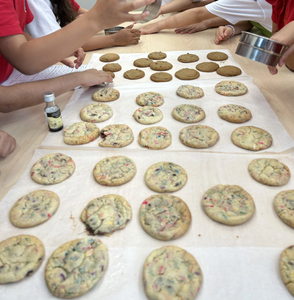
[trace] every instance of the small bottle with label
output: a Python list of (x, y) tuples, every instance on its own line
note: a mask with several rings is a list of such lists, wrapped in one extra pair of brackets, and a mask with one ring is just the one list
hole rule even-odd
[(44, 95), (44, 101), (46, 102), (46, 106), (44, 110), (49, 130), (53, 132), (55, 132), (59, 131), (63, 129), (63, 123), (61, 115), (61, 111), (59, 107), (55, 104), (55, 96), (53, 92), (46, 92)]

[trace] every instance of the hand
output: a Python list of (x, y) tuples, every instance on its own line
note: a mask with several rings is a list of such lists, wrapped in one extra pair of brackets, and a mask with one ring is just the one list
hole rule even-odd
[(78, 58), (72, 62), (70, 59), (66, 58), (60, 61), (62, 63), (67, 66), (71, 68), (75, 68), (74, 67), (77, 69), (81, 66), (82, 62), (83, 62), (86, 55), (86, 54), (83, 49), (83, 48), (79, 47), (77, 51), (76, 51), (70, 56), (74, 56)]
[(103, 71), (99, 71), (95, 69), (91, 69), (81, 72), (76, 72), (79, 73), (82, 75), (82, 81), (81, 85), (86, 86), (91, 86), (103, 83), (103, 82), (107, 82), (111, 83), (113, 82), (113, 78), (107, 73)]
[(16, 146), (16, 140), (11, 136), (5, 132), (4, 131), (0, 131), (0, 157), (6, 158), (4, 157), (8, 156), (11, 152), (13, 152)]
[(114, 45), (117, 46), (121, 46), (138, 44), (138, 43), (140, 39), (140, 30), (134, 29), (130, 29), (134, 26), (132, 24), (124, 29), (112, 35), (112, 36), (114, 40)]
[(141, 33), (141, 35), (155, 33), (160, 31), (160, 29), (158, 29), (156, 24), (158, 23), (154, 23), (152, 24), (146, 25), (139, 29)]
[(207, 26), (202, 22), (191, 25), (182, 27), (175, 30), (176, 33), (179, 34), (191, 34), (197, 32), (202, 31), (207, 29)]
[(218, 44), (222, 41), (226, 41), (225, 40), (229, 39), (233, 32), (232, 28), (225, 26), (221, 26), (217, 28), (215, 32), (215, 44), (219, 45)]

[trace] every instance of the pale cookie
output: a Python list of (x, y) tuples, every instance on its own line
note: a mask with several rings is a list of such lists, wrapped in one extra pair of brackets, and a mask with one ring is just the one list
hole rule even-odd
[(280, 186), (285, 185), (289, 181), (290, 175), (290, 171), (288, 167), (282, 163), (275, 159), (265, 158), (260, 158), (252, 160), (248, 167), (249, 172), (253, 179), (265, 185), (274, 186)]
[(148, 149), (157, 150), (164, 149), (168, 147), (171, 143), (172, 138), (171, 134), (166, 128), (158, 126), (154, 127), (150, 127), (142, 130), (139, 134), (139, 136), (138, 141), (141, 146)]
[(172, 80), (172, 75), (166, 72), (159, 72), (152, 74), (150, 77), (151, 80), (155, 82), (167, 82)]
[(196, 64), (196, 69), (203, 72), (212, 72), (216, 71), (219, 67), (220, 66), (216, 63), (212, 62), (205, 62), (201, 63), (197, 65)]
[(279, 267), (280, 273), (282, 280), (286, 286), (291, 295), (294, 296), (294, 245), (293, 245), (287, 248), (281, 253), (279, 263)]
[(140, 210), (139, 217), (141, 225), (145, 231), (151, 236), (157, 239), (166, 241), (171, 240), (178, 238), (184, 234), (188, 229), (191, 223), (191, 213), (187, 205), (183, 200), (178, 197), (166, 194), (160, 194), (148, 197), (142, 204)]
[(205, 113), (203, 109), (202, 108), (195, 105), (187, 104), (182, 104), (177, 106), (173, 109), (172, 114), (173, 118), (181, 122), (188, 123), (195, 123), (200, 121), (204, 119), (205, 117)]
[(257, 151), (263, 150), (268, 148), (272, 145), (273, 139), (270, 133), (260, 128), (252, 126), (243, 126), (234, 130), (231, 135), (231, 139), (233, 143), (237, 146), (248, 150)]
[(54, 215), (57, 210), (59, 206), (60, 201), (58, 195), (52, 191), (42, 190), (38, 190), (25, 195), (19, 199), (17, 201), (11, 209), (9, 214), (9, 218), (12, 224), (17, 227), (22, 228), (26, 228), (35, 226), (42, 223), (46, 221)]
[(99, 129), (95, 124), (88, 122), (79, 122), (71, 125), (67, 127), (63, 130), (63, 134), (64, 142), (67, 144), (72, 145), (76, 145), (85, 144), (95, 140), (99, 135)]
[(196, 79), (200, 76), (199, 72), (193, 69), (185, 68), (176, 72), (175, 75), (178, 79), (185, 80), (191, 80)]
[(122, 124), (116, 124), (114, 125), (109, 125), (101, 129), (101, 136), (104, 140), (98, 144), (100, 145), (98, 146), (105, 147), (112, 147), (117, 148), (124, 147), (128, 145), (132, 142), (134, 138), (133, 133), (130, 127), (126, 125)]
[(200, 267), (193, 255), (181, 248), (176, 246), (166, 246), (153, 251), (147, 258), (144, 264), (143, 271), (143, 282), (146, 295), (151, 300), (193, 300), (198, 292), (202, 282), (202, 272)]
[(200, 98), (204, 96), (204, 94), (203, 90), (199, 87), (194, 86), (190, 85), (181, 85), (177, 90), (176, 92), (178, 96), (188, 99), (195, 99)]
[[(31, 276), (38, 268), (41, 264), (43, 260), (45, 251), (43, 243), (39, 239), (34, 236), (28, 235), (19, 235), (7, 239), (1, 242), (0, 243), (0, 284), (3, 284), (11, 282), (16, 282), (21, 280), (27, 276)], [(5, 297), (3, 292), (1, 298)]]
[(112, 107), (108, 105), (103, 103), (96, 103), (85, 106), (80, 112), (80, 116), (83, 121), (88, 122), (97, 123), (105, 121), (112, 117), (113, 113)]
[(50, 154), (45, 156), (37, 161), (32, 167), (30, 171), (31, 177), (36, 183), (47, 185), (59, 183), (67, 179), (74, 173), (75, 169), (75, 164), (71, 157), (65, 155), (60, 153)]
[(122, 229), (126, 227), (127, 223), (132, 217), (132, 210), (130, 204), (121, 196), (113, 194), (109, 194), (95, 199), (89, 202), (82, 212), (80, 218), (81, 220), (86, 226), (87, 231), (92, 235), (104, 235), (109, 236), (116, 231)]
[(83, 238), (70, 241), (62, 245), (54, 251), (48, 260), (45, 270), (45, 278), (47, 286), (51, 293), (56, 297), (68, 299), (77, 297), (85, 294), (96, 285), (103, 275), (108, 265), (108, 252), (106, 247), (99, 239), (91, 238)]
[(145, 106), (138, 108), (133, 115), (136, 121), (142, 124), (148, 125), (149, 124), (153, 124), (159, 122), (163, 117), (163, 115), (161, 111), (157, 107), (149, 106)]
[(108, 157), (103, 159), (97, 163), (93, 171), (94, 178), (99, 184), (107, 186), (118, 186), (124, 184), (128, 182), (135, 176), (136, 172), (136, 165), (132, 160), (127, 157), (123, 156), (115, 156), (113, 157)]
[(234, 81), (222, 81), (217, 84), (216, 84), (215, 88), (216, 92), (222, 95), (227, 96), (237, 96), (244, 95), (247, 91), (247, 87), (242, 83)]
[(145, 72), (141, 70), (137, 69), (133, 69), (126, 71), (123, 76), (125, 77), (124, 78), (132, 80), (136, 80), (144, 77), (145, 76)]
[(233, 66), (224, 66), (219, 68), (218, 68), (216, 72), (220, 75), (223, 76), (229, 77), (236, 76), (240, 75), (242, 72), (240, 68)]
[(105, 54), (101, 56), (100, 55), (100, 59), (99, 57), (100, 61), (105, 62), (110, 62), (118, 60), (121, 57), (117, 54), (113, 53), (108, 53), (106, 54)]
[(148, 187), (153, 191), (163, 193), (176, 191), (182, 188), (186, 184), (187, 178), (187, 173), (183, 168), (178, 165), (171, 162), (161, 162), (154, 164), (148, 168), (145, 174), (145, 182)]
[(160, 51), (158, 52), (153, 52), (149, 54), (148, 53), (148, 57), (149, 59), (160, 60), (166, 58), (166, 54)]
[(246, 122), (252, 118), (252, 115), (250, 110), (242, 106), (233, 104), (222, 105), (218, 110), (218, 114), (220, 117), (222, 119), (232, 123), (242, 123)]
[(211, 52), (207, 54), (207, 58), (214, 61), (220, 61), (228, 59), (228, 55), (222, 52)]
[(145, 67), (149, 67), (150, 65), (153, 61), (151, 59), (145, 58), (141, 58), (136, 60), (135, 60), (133, 64), (134, 66), (143, 68)]
[(294, 228), (294, 190), (287, 190), (279, 193), (278, 193), (274, 199), (274, 208), (277, 214), (282, 221), (293, 228)]
[(153, 70), (158, 71), (164, 71), (172, 69), (173, 65), (170, 63), (166, 61), (155, 61), (150, 64), (150, 68)]
[(105, 102), (113, 101), (118, 99), (120, 96), (120, 94), (118, 90), (111, 88), (101, 88), (92, 95), (92, 99), (96, 101)]
[(180, 55), (178, 58), (178, 62), (179, 61), (183, 63), (188, 63), (195, 62), (199, 60), (199, 57), (197, 55), (193, 54), (191, 54), (187, 53), (187, 54)]
[(116, 72), (120, 71), (122, 69), (120, 64), (116, 63), (108, 63), (110, 64), (105, 64), (102, 69), (104, 70), (102, 71), (107, 71)]
[(180, 141), (186, 146), (199, 149), (212, 147), (218, 140), (219, 139), (219, 135), (217, 131), (212, 128), (208, 126), (202, 125), (193, 125), (185, 127), (181, 130), (180, 135)]
[(250, 194), (241, 187), (237, 185), (218, 185), (214, 187), (209, 189), (204, 195), (202, 199), (202, 206), (205, 213), (213, 220), (221, 223), (227, 225), (239, 225), (244, 223), (250, 219), (253, 216), (255, 209), (254, 201)]
[(148, 92), (140, 94), (136, 98), (136, 103), (141, 106), (152, 106), (156, 107), (160, 106), (164, 103), (164, 99), (162, 95), (158, 93), (154, 92)]

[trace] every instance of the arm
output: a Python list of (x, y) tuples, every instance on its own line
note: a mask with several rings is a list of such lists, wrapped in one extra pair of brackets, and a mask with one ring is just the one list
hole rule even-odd
[(5, 132), (4, 131), (0, 131), (0, 157), (4, 158), (10, 154), (12, 152), (13, 152), (16, 146), (16, 142), (14, 138)]
[(214, 2), (214, 0), (207, 0), (195, 3), (192, 2), (192, 0), (175, 0), (171, 2), (162, 6), (159, 11), (158, 15), (165, 14), (173, 12), (183, 11), (188, 9), (205, 6), (206, 5), (210, 3)]

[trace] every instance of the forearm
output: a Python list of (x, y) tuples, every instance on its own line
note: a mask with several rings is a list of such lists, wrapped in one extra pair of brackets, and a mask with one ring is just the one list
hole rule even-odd
[(168, 13), (181, 11), (192, 8), (193, 7), (193, 3), (192, 0), (175, 0), (171, 2), (162, 6), (161, 9), (161, 14), (166, 14)]
[(249, 30), (254, 26), (248, 21), (241, 21), (234, 25), (235, 30), (235, 34), (234, 35), (240, 34), (243, 31)]
[(111, 47), (115, 45), (113, 36), (111, 35), (107, 35), (109, 36), (93, 36), (81, 47), (85, 50), (83, 51), (89, 51), (103, 48), (110, 47)]
[(202, 23), (204, 24), (206, 28), (213, 28), (217, 27), (232, 24), (230, 23), (226, 20), (222, 18), (218, 17), (216, 17), (214, 18), (208, 19), (203, 21)]

